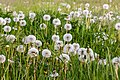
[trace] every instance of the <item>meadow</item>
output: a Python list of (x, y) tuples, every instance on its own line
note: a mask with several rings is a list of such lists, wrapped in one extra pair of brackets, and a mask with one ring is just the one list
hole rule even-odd
[(69, 0), (50, 0), (49, 2), (46, 0), (42, 1), (42, 0), (13, 0), (2, 0), (0, 6), (0, 80), (119, 80), (120, 78), (120, 11), (120, 7), (119, 0), (106, 0), (108, 1), (102, 0), (73, 0), (75, 1)]

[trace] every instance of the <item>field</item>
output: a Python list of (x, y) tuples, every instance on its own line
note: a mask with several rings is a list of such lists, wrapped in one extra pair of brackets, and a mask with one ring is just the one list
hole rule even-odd
[(0, 0), (0, 58), (0, 80), (120, 80), (120, 7), (119, 0), (79, 0), (50, 0), (49, 2), (46, 0)]

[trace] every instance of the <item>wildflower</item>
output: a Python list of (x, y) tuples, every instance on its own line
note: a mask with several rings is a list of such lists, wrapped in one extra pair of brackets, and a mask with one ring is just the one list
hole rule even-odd
[(45, 48), (42, 52), (42, 56), (46, 58), (48, 58), (52, 55), (51, 54), (50, 50), (46, 49)]
[(115, 28), (116, 30), (120, 30), (120, 23), (116, 23)]
[(3, 23), (3, 19), (4, 18), (0, 17), (0, 25), (4, 24)]
[(18, 17), (14, 17), (13, 20), (15, 22), (19, 22), (19, 18)]
[(40, 28), (43, 29), (47, 28), (47, 25), (43, 23), (41, 25), (40, 23)]
[(25, 50), (23, 45), (19, 45), (16, 50), (19, 52), (24, 52), (24, 50)]
[(43, 20), (48, 21), (51, 19), (51, 16), (46, 14), (46, 15), (43, 16)]
[(74, 48), (72, 44), (66, 44), (63, 48), (63, 52), (66, 53), (70, 53), (74, 51)]
[(50, 73), (50, 76), (56, 78), (54, 77), (58, 77), (58, 75), (59, 75), (56, 71), (55, 69), (51, 75)]
[(31, 57), (36, 57), (39, 53), (39, 52), (36, 48), (32, 47), (34, 48), (30, 48), (28, 51), (28, 55)]
[(42, 42), (40, 40), (36, 40), (35, 43), (36, 46), (38, 47), (42, 46)]
[(68, 63), (69, 60), (70, 62), (70, 58), (68, 54), (63, 54), (65, 53), (62, 54), (59, 56), (60, 60), (61, 60), (66, 63)]
[(61, 25), (61, 21), (57, 18), (58, 19), (53, 19), (53, 24), (57, 26)]
[(52, 40), (55, 42), (59, 40), (59, 35), (55, 35), (55, 33), (52, 37)]
[(72, 25), (67, 23), (67, 24), (64, 25), (64, 28), (67, 30), (71, 30), (72, 29)]
[(64, 41), (70, 42), (72, 39), (72, 35), (70, 33), (66, 33), (63, 37)]
[(104, 4), (103, 7), (103, 9), (109, 9), (109, 5), (108, 4)]
[(0, 63), (4, 63), (6, 61), (6, 57), (4, 55), (0, 55)]
[(83, 14), (86, 16), (88, 16), (89, 12), (88, 10), (83, 10)]
[(36, 37), (34, 35), (31, 35), (27, 36), (27, 41), (30, 43), (34, 43), (36, 41)]
[(21, 20), (20, 22), (20, 26), (26, 26), (26, 21), (25, 20)]
[(107, 64), (107, 63), (106, 59), (100, 59), (98, 63), (99, 65), (103, 65), (101, 64), (105, 65)]
[(6, 38), (6, 40), (13, 43), (15, 41), (16, 37), (13, 35), (7, 35)]
[(118, 64), (120, 68), (120, 57), (114, 57), (112, 60), (112, 64), (114, 65)]
[(4, 26), (4, 32), (10, 32), (11, 31), (11, 27), (9, 26)]
[(21, 13), (19, 15), (18, 13), (18, 18), (21, 20), (25, 18), (25, 14)]
[(31, 12), (29, 14), (29, 18), (32, 19), (34, 19), (36, 15), (35, 13)]
[(77, 51), (80, 47), (81, 46), (77, 43), (73, 43), (74, 51)]
[(11, 19), (10, 18), (5, 18), (6, 22), (6, 23), (10, 23), (11, 21)]

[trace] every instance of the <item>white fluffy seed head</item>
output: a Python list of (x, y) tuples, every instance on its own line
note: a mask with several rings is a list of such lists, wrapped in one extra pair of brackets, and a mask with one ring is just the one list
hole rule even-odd
[(51, 51), (47, 49), (44, 49), (42, 52), (42, 56), (46, 58), (49, 58), (51, 55)]
[(43, 16), (43, 20), (48, 21), (51, 19), (51, 16), (46, 14), (46, 15)]
[(10, 18), (5, 18), (6, 22), (6, 23), (10, 23), (11, 21), (11, 19)]
[(11, 27), (9, 26), (4, 26), (4, 32), (10, 32), (11, 31)]
[(38, 47), (42, 46), (42, 42), (40, 40), (36, 40), (35, 43), (36, 46)]
[(34, 35), (31, 35), (27, 36), (27, 41), (30, 43), (34, 43), (36, 41), (36, 37)]
[(13, 20), (15, 22), (19, 22), (19, 18), (18, 17), (14, 17)]
[(104, 4), (103, 7), (103, 9), (109, 9), (109, 5), (108, 4)]
[(64, 25), (64, 28), (67, 30), (71, 30), (72, 29), (72, 25), (67, 23), (67, 24)]
[(68, 63), (70, 60), (70, 58), (68, 54), (63, 54), (65, 53), (61, 54), (59, 57), (61, 61), (62, 60), (64, 63)]
[(0, 63), (4, 63), (6, 61), (6, 57), (4, 55), (0, 55)]
[(25, 18), (25, 14), (21, 13), (19, 13), (18, 16), (19, 19), (21, 20)]
[(53, 19), (53, 24), (57, 26), (61, 25), (61, 21), (57, 18), (58, 19)]
[(4, 63), (6, 61), (6, 57), (4, 55), (0, 55), (0, 63)]
[(39, 52), (38, 49), (37, 49), (33, 47), (34, 48), (30, 48), (28, 51), (28, 55), (31, 57), (35, 57), (38, 56)]
[(77, 51), (80, 47), (81, 46), (77, 43), (73, 43), (74, 51)]
[(59, 35), (55, 35), (55, 33), (52, 37), (52, 40), (55, 42), (59, 40)]
[(7, 35), (6, 37), (6, 41), (14, 43), (13, 42), (15, 41), (16, 37), (13, 35)]
[(72, 40), (72, 35), (70, 33), (66, 33), (63, 37), (64, 41), (69, 42)]
[(0, 17), (0, 25), (4, 24), (3, 23), (3, 19), (4, 18)]
[(16, 50), (19, 52), (24, 52), (24, 50), (25, 50), (23, 45), (19, 45)]
[(116, 23), (115, 28), (116, 30), (120, 30), (120, 23)]
[(63, 48), (63, 52), (66, 53), (70, 53), (74, 51), (74, 48), (72, 44), (66, 44)]
[(20, 22), (20, 26), (26, 26), (26, 21), (25, 20), (21, 20)]
[(30, 12), (29, 14), (29, 18), (32, 19), (34, 19), (36, 15), (34, 12)]
[(47, 25), (45, 23), (41, 23), (43, 24), (40, 24), (40, 28), (43, 29), (47, 28)]

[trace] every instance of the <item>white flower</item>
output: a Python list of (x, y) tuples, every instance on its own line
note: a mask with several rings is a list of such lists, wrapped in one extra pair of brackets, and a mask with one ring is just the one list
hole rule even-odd
[(31, 12), (29, 14), (29, 18), (32, 19), (34, 19), (36, 15), (35, 13)]
[(11, 21), (11, 19), (10, 18), (5, 18), (6, 22), (6, 23), (10, 23)]
[(70, 9), (71, 7), (68, 3), (66, 6), (67, 9)]
[(23, 45), (19, 45), (16, 50), (19, 52), (24, 52), (24, 50), (25, 50)]
[(57, 26), (61, 25), (61, 21), (57, 18), (58, 19), (53, 19), (53, 24)]
[(100, 59), (98, 63), (99, 65), (103, 65), (101, 64), (105, 65), (107, 64), (107, 63), (106, 59)]
[(113, 65), (118, 64), (120, 67), (120, 57), (115, 57), (112, 59), (112, 63)]
[(10, 32), (11, 31), (11, 27), (9, 26), (4, 26), (4, 32)]
[(50, 15), (44, 15), (43, 18), (43, 20), (48, 21), (52, 18), (51, 17)]
[(63, 54), (65, 53), (62, 54), (59, 56), (60, 60), (61, 60), (66, 63), (71, 60), (70, 59), (70, 58), (68, 54)]
[(14, 17), (13, 20), (15, 22), (19, 22), (19, 18), (18, 17)]
[(52, 40), (55, 42), (59, 40), (59, 35), (55, 35), (55, 33), (52, 37)]
[(35, 57), (38, 56), (39, 52), (38, 49), (37, 49), (33, 47), (34, 48), (30, 48), (28, 51), (28, 55), (31, 57)]
[(89, 13), (89, 11), (87, 10), (83, 10), (83, 13), (86, 17)]
[(0, 17), (0, 25), (4, 24), (3, 23), (3, 19), (4, 18)]
[(55, 45), (60, 46), (58, 47), (63, 47), (63, 41), (56, 41)]
[(25, 18), (25, 14), (21, 13), (17, 15), (19, 16), (18, 17), (20, 20)]
[(74, 48), (72, 44), (66, 44), (63, 48), (63, 52), (66, 53), (70, 53), (74, 51)]
[(38, 47), (42, 46), (42, 42), (40, 40), (36, 40), (35, 43), (36, 46)]
[(74, 13), (74, 17), (80, 17), (80, 12), (76, 11)]
[(50, 76), (56, 78), (54, 77), (58, 77), (58, 75), (59, 75), (56, 71), (55, 69), (51, 75), (50, 73)]
[(6, 40), (13, 43), (15, 41), (16, 37), (13, 35), (7, 35)]
[(87, 48), (86, 50), (87, 52), (88, 60), (94, 61), (95, 60), (93, 50), (91, 48)]
[(6, 20), (4, 18), (3, 21), (2, 25), (6, 25)]
[(22, 40), (22, 41), (24, 44), (28, 44), (29, 43), (28, 38), (29, 37), (24, 37)]
[(81, 46), (77, 43), (73, 43), (74, 51), (77, 51), (80, 47)]
[(29, 43), (34, 43), (36, 41), (36, 37), (34, 35), (31, 35), (27, 36), (27, 39)]
[(60, 12), (62, 10), (59, 6), (57, 10), (58, 11)]
[(6, 57), (4, 55), (0, 55), (0, 63), (4, 63), (6, 61)]
[(20, 26), (25, 26), (26, 25), (26, 21), (25, 20), (21, 20), (20, 22)]
[(15, 17), (19, 16), (18, 15), (16, 11), (15, 12), (14, 10), (12, 15)]
[(72, 29), (72, 25), (67, 23), (67, 24), (64, 25), (64, 28), (67, 30), (71, 30)]
[(86, 3), (85, 6), (86, 7), (88, 8), (90, 5), (89, 3)]
[(115, 28), (116, 30), (120, 30), (120, 23), (116, 23)]
[(40, 23), (40, 28), (43, 29), (47, 28), (47, 25), (43, 23), (41, 25)]
[(103, 9), (109, 9), (109, 5), (108, 4), (104, 4), (103, 7)]
[(4, 18), (0, 17), (0, 25), (4, 24), (3, 23), (3, 19)]
[(64, 41), (70, 42), (72, 39), (72, 35), (70, 33), (66, 33), (63, 37)]
[(51, 51), (47, 49), (44, 49), (42, 52), (42, 56), (46, 58), (49, 58), (51, 55)]

